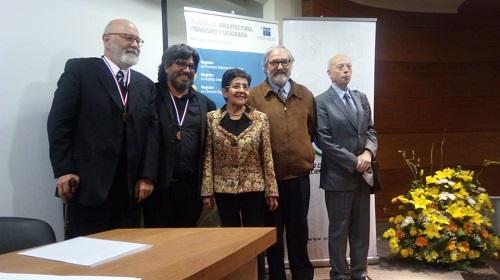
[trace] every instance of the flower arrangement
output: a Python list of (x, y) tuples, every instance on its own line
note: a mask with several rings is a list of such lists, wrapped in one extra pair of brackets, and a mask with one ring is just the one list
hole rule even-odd
[(401, 152), (414, 177), (411, 187), (407, 194), (394, 197), (391, 202), (398, 205), (402, 213), (388, 220), (394, 226), (389, 228), (382, 234), (384, 238), (389, 240), (389, 246), (392, 252), (406, 258), (410, 258), (426, 263), (455, 264), (468, 264), (483, 257), (494, 257), (498, 258), (500, 249), (500, 239), (493, 231), (489, 216), (495, 213), (486, 190), (473, 182), (475, 172), (458, 167), (441, 169), (428, 176), (424, 176), (424, 172), (415, 161), (415, 157), (408, 159), (405, 153)]

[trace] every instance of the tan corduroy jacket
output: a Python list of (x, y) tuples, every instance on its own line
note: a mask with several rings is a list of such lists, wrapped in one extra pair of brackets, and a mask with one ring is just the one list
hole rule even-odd
[(277, 94), (266, 80), (251, 90), (248, 104), (254, 108), (267, 114), (269, 119), (271, 137), (272, 151), (276, 176), (276, 180), (284, 180), (296, 178), (306, 175), (313, 169), (314, 163), (314, 151), (312, 145), (316, 130), (316, 116), (314, 96), (306, 87), (295, 82), (290, 79), (291, 89), (286, 104), (279, 98)]

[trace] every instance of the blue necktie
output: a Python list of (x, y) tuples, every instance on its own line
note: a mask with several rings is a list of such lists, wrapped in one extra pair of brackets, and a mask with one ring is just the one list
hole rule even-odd
[(122, 70), (119, 70), (116, 75), (116, 78), (120, 87), (121, 91), (121, 94), (124, 95), (126, 94), (126, 87), (125, 83), (124, 74)]
[(287, 99), (287, 96), (285, 92), (284, 88), (279, 88), (278, 93), (278, 95), (283, 102), (286, 103)]

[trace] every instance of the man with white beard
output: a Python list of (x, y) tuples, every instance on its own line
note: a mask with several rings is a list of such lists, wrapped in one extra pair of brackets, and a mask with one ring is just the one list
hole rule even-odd
[(51, 163), (56, 181), (56, 194), (67, 205), (65, 239), (123, 227), (140, 227), (141, 202), (152, 193), (157, 170), (158, 144), (158, 122), (155, 111), (155, 88), (153, 82), (142, 74), (131, 69), (138, 61), (141, 47), (144, 42), (140, 37), (136, 26), (127, 19), (115, 19), (108, 23), (103, 33), (104, 56), (97, 58), (77, 58), (68, 60), (57, 85), (47, 123)]
[(251, 90), (248, 104), (258, 110), (267, 114), (269, 118), (273, 161), (280, 196), (278, 210), (266, 212), (265, 226), (275, 226), (277, 230), (277, 242), (266, 251), (269, 268), (269, 279), (286, 280), (284, 261), (283, 233), (286, 232), (289, 266), (294, 280), (308, 280), (313, 279), (314, 270), (309, 259), (307, 250), (308, 236), (308, 224), (307, 219), (310, 196), (310, 187), (309, 174), (314, 164), (314, 152), (312, 144), (316, 129), (316, 118), (314, 98), (312, 94), (306, 87), (295, 82), (290, 77), (294, 59), (290, 51), (285, 46), (274, 46), (264, 54), (263, 69), (267, 79)]

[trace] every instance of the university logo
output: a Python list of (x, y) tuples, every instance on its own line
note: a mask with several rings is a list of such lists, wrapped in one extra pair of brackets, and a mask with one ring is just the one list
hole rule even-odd
[(262, 36), (267, 37), (271, 37), (271, 28), (269, 27), (262, 27)]

